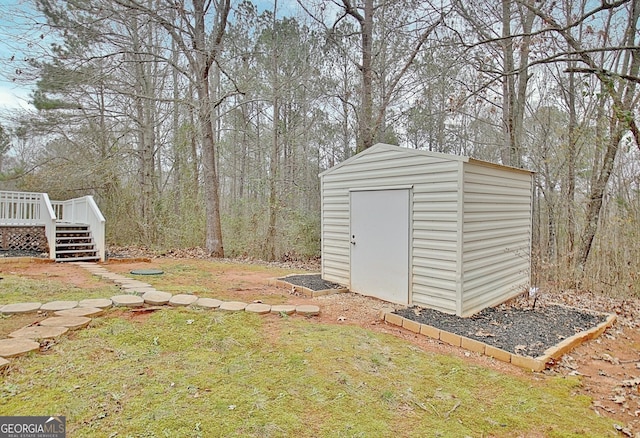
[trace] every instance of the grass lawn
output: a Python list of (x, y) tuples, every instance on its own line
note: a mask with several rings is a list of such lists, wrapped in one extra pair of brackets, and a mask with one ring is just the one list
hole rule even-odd
[(213, 297), (224, 300), (234, 300), (238, 299), (239, 292), (248, 292), (252, 300), (260, 299), (269, 300), (269, 304), (276, 304), (273, 294), (261, 295), (261, 289), (265, 288), (267, 278), (284, 276), (294, 271), (285, 269), (256, 264), (245, 264), (222, 261), (159, 259), (153, 261), (153, 266), (164, 271), (162, 276), (138, 276), (129, 274), (130, 268), (125, 265), (116, 264), (108, 265), (110, 270), (150, 284), (154, 287), (173, 294), (186, 293), (191, 293), (204, 297)]
[[(357, 327), (322, 324), (312, 318), (267, 316), (169, 307), (156, 313), (133, 316), (125, 310), (114, 309), (93, 321), (90, 327), (68, 335), (46, 352), (14, 359), (0, 382), (0, 415), (66, 415), (69, 437), (202, 437), (235, 436), (275, 437), (284, 436), (322, 437), (435, 436), (451, 437), (478, 436), (615, 436), (611, 420), (599, 417), (590, 409), (590, 399), (573, 394), (581, 382), (576, 378), (567, 379), (542, 376), (516, 377), (468, 364), (456, 358), (424, 352), (406, 341)], [(64, 291), (60, 291), (53, 299), (66, 299)], [(4, 293), (4, 283), (0, 283), (0, 293)]]
[(1, 300), (0, 305), (13, 303), (26, 302), (39, 302), (44, 303), (51, 301), (60, 299), (69, 300), (79, 300), (91, 298), (108, 298), (114, 295), (123, 293), (116, 285), (105, 284), (94, 288), (89, 289), (66, 285), (63, 279), (37, 280), (27, 278), (23, 278), (17, 275), (3, 275), (2, 284), (0, 296)]

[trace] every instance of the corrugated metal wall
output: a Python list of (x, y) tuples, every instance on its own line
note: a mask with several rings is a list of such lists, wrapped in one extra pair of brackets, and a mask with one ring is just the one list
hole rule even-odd
[(427, 306), (449, 313), (456, 312), (458, 267), (457, 263), (458, 231), (458, 177), (462, 163), (454, 160), (431, 163), (423, 167), (422, 171), (415, 175), (413, 211), (413, 255), (411, 265), (413, 269), (412, 282), (412, 304)]
[(531, 173), (461, 157), (407, 149), (379, 144), (321, 174), (322, 208), (322, 278), (348, 286), (350, 282), (350, 239), (349, 190), (380, 189), (412, 185), (411, 256), (410, 304), (432, 307), (443, 312), (468, 315), (512, 297), (527, 287), (530, 276), (531, 212)]
[(530, 276), (531, 221), (532, 192), (531, 173), (476, 164), (472, 162), (465, 164), (464, 181), (464, 218), (462, 226), (463, 241), (462, 246), (463, 288), (462, 315), (470, 315), (490, 306), (498, 304), (528, 288)]
[(456, 312), (456, 273), (458, 198), (458, 177), (461, 161), (443, 156), (428, 156), (420, 152), (386, 145), (376, 145), (362, 154), (342, 163), (340, 167), (334, 168), (322, 175), (322, 277), (328, 280), (349, 286), (350, 267), (349, 262), (350, 247), (349, 240), (349, 191), (354, 189), (379, 188), (413, 185), (413, 199), (412, 236), (413, 246), (411, 291), (413, 304), (428, 306), (449, 312)]

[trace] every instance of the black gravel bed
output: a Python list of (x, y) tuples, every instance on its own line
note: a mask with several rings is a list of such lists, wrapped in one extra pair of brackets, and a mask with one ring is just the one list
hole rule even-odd
[(8, 250), (0, 250), (0, 258), (23, 257), (35, 257), (39, 258), (48, 256), (48, 254), (41, 251), (33, 250), (20, 250), (10, 249)]
[(429, 309), (415, 307), (398, 310), (395, 313), (414, 321), (469, 338), (474, 339), (518, 355), (534, 357), (540, 356), (549, 348), (578, 333), (592, 328), (605, 321), (607, 316), (590, 313), (555, 305), (549, 305), (535, 309), (500, 306), (496, 308), (488, 308), (468, 318), (463, 318)]
[(305, 287), (313, 291), (318, 291), (330, 289), (338, 289), (343, 288), (343, 286), (329, 281), (323, 280), (319, 273), (314, 275), (294, 275), (281, 278), (279, 280), (285, 281), (291, 284), (299, 286)]

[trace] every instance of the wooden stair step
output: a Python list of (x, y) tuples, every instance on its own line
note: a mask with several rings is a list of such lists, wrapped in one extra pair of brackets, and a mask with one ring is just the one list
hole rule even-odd
[(90, 253), (95, 253), (98, 251), (94, 249), (84, 249), (82, 250), (66, 250), (56, 251), (57, 254), (65, 254)]
[(80, 236), (61, 236), (57, 235), (56, 238), (57, 239), (72, 240), (91, 239), (91, 237), (90, 235)]
[(55, 261), (58, 262), (69, 262), (88, 261), (95, 261), (100, 259), (100, 257), (98, 256), (85, 256), (83, 257), (76, 257), (56, 258)]

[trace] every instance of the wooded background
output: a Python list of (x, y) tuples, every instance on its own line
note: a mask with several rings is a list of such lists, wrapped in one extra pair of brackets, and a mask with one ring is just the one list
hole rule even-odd
[(16, 25), (2, 38), (16, 53), (2, 62), (3, 75), (18, 84), (36, 84), (31, 97), (36, 110), (5, 114), (0, 132), (0, 188), (47, 192), (53, 200), (93, 194), (107, 218), (108, 242), (115, 245), (145, 245), (152, 248), (205, 247), (212, 256), (250, 256), (268, 260), (319, 257), (319, 173), (378, 142), (478, 158), (535, 171), (533, 283), (547, 287), (579, 287), (619, 293), (640, 293), (640, 165), (638, 120), (640, 53), (640, 0), (341, 0), (288, 3), (217, 0), (30, 0), (4, 13)]

